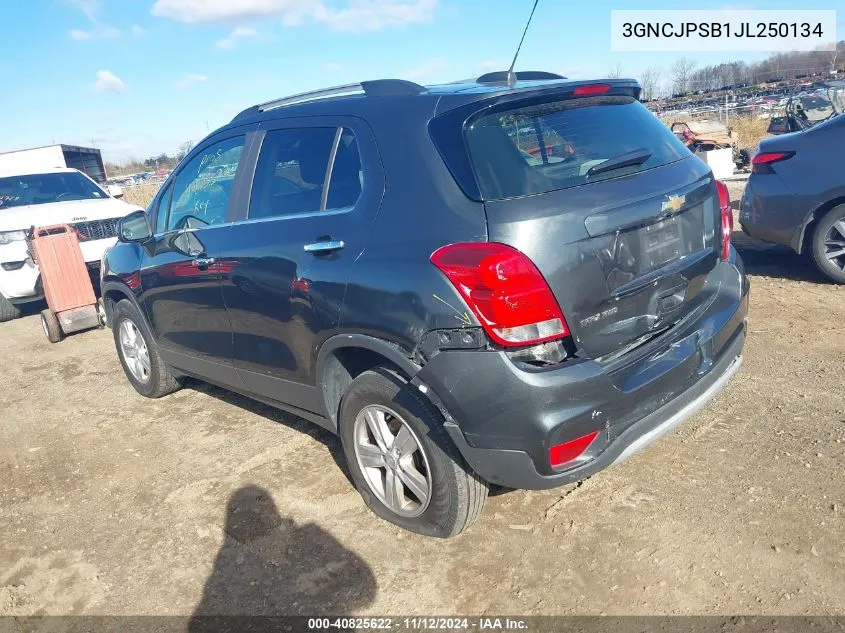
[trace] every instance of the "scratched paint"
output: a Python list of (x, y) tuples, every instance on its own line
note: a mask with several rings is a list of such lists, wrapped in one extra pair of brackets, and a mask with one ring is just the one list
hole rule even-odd
[(448, 307), (454, 312), (456, 313), (456, 318), (466, 325), (472, 325), (472, 322), (467, 312), (465, 311), (462, 312), (460, 311), (436, 294), (432, 294), (433, 298), (439, 301)]

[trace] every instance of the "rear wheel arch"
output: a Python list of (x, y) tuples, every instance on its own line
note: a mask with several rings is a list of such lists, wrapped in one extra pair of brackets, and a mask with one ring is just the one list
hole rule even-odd
[(349, 386), (358, 375), (378, 367), (390, 368), (409, 382), (420, 369), (400, 347), (385, 340), (363, 335), (354, 334), (350, 335), (337, 335), (324, 342), (318, 353), (316, 365), (316, 381), (321, 394), (326, 416), (337, 429), (340, 403)]
[(822, 204), (808, 215), (801, 229), (800, 237), (797, 241), (798, 250), (796, 249), (799, 254), (812, 253), (812, 241), (816, 227), (821, 219), (829, 212), (838, 206), (845, 204), (845, 196), (840, 196)]
[[(845, 219), (845, 201), (829, 209), (817, 220), (806, 244), (808, 251), (806, 251), (821, 273), (834, 283), (845, 284), (845, 272), (842, 265), (842, 243), (841, 238), (845, 236), (841, 224)], [(832, 253), (828, 250), (830, 243), (835, 244)], [(828, 239), (834, 241), (828, 243)]]

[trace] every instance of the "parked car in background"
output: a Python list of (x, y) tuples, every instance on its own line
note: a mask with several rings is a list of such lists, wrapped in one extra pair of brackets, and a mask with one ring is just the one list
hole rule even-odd
[(840, 116), (845, 110), (845, 81), (834, 80), (825, 82), (817, 89), (810, 93), (802, 92), (791, 96), (787, 99), (783, 116), (773, 116), (767, 132), (774, 135), (804, 130), (834, 117)]
[(103, 189), (88, 177), (75, 169), (59, 168), (34, 173), (16, 173), (10, 170), (0, 173), (0, 321), (7, 321), (20, 315), (19, 305), (42, 299), (43, 293), (38, 266), (34, 263), (26, 243), (27, 233), (31, 228), (56, 224), (70, 224), (77, 232), (83, 257), (97, 277), (98, 266), (104, 251), (115, 242), (117, 220), (140, 207), (116, 200), (122, 195), (122, 190), (114, 185)]
[(197, 145), (162, 187), (148, 209), (121, 220), (118, 244), (107, 252), (101, 275), (106, 314), (125, 375), (139, 394), (156, 398), (175, 391), (187, 375), (206, 380), (295, 413), (339, 434), (352, 477), (365, 502), (378, 515), (409, 530), (440, 537), (454, 536), (473, 523), (483, 509), (488, 483), (515, 488), (548, 488), (579, 480), (631, 455), (693, 414), (717, 393), (740, 366), (746, 331), (748, 283), (730, 239), (733, 218), (725, 185), (638, 101), (640, 86), (632, 80), (575, 81), (537, 72), (520, 74), (512, 85), (503, 72), (456, 84), (426, 87), (402, 80), (381, 80), (310, 93), (250, 107)]
[(744, 232), (757, 239), (789, 246), (797, 253), (811, 257), (820, 271), (836, 283), (845, 283), (845, 166), (845, 116), (839, 115), (803, 131), (790, 133), (763, 140), (752, 160), (752, 169), (740, 206), (739, 222)]

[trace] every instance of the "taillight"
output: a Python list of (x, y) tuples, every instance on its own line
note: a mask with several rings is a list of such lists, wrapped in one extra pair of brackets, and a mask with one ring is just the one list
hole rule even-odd
[(574, 460), (583, 454), (589, 447), (598, 435), (599, 431), (595, 431), (588, 434), (558, 445), (552, 446), (549, 450), (549, 457), (550, 465), (554, 468), (558, 468)]
[(496, 342), (506, 346), (531, 345), (568, 336), (570, 332), (560, 308), (546, 281), (531, 260), (523, 253), (511, 247), (497, 243), (460, 243), (443, 246), (431, 255), (431, 260), (449, 279), (473, 311), (489, 336)]
[(785, 151), (783, 152), (764, 152), (756, 154), (752, 160), (752, 173), (759, 174), (771, 174), (775, 173), (771, 166), (773, 164), (788, 159), (796, 153), (792, 151)]
[(730, 195), (726, 185), (722, 182), (717, 180), (716, 184), (718, 192), (720, 208), (721, 224), (722, 260), (728, 260), (730, 253), (730, 241), (733, 230), (733, 213), (730, 204)]
[(611, 86), (608, 84), (588, 84), (575, 87), (574, 92), (574, 96), (585, 96), (605, 94), (610, 90)]

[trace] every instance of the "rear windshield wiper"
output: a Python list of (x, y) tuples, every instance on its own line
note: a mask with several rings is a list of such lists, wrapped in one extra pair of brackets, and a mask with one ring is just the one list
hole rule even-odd
[(589, 168), (586, 173), (588, 177), (605, 172), (625, 167), (637, 165), (644, 163), (652, 156), (652, 152), (645, 149), (637, 149), (606, 160)]

